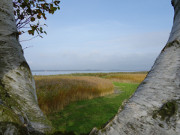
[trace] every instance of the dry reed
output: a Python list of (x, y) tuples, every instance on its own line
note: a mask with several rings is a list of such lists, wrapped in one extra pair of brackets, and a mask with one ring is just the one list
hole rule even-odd
[(87, 99), (91, 99), (97, 97), (103, 96), (114, 92), (114, 87), (111, 81), (106, 79), (104, 79), (97, 77), (69, 76), (35, 76), (35, 78), (37, 90), (38, 99), (40, 108), (46, 113), (54, 112), (62, 110), (65, 106), (74, 101), (82, 100)]
[(105, 76), (106, 79), (110, 79), (117, 82), (121, 82), (136, 83), (141, 83), (145, 78), (147, 74), (145, 73), (136, 74), (132, 73), (133, 74), (129, 73), (122, 73), (124, 74), (120, 73), (118, 74), (112, 74)]

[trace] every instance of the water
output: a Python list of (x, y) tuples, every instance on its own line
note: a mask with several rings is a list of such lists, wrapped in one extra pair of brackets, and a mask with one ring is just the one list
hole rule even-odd
[(114, 70), (32, 70), (32, 74), (35, 75), (52, 75), (65, 74), (80, 73), (103, 73), (118, 72), (136, 72), (134, 71), (124, 71), (120, 70), (122, 71)]

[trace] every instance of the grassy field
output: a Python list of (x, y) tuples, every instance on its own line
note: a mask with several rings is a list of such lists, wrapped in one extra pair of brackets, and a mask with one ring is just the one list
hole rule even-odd
[(138, 84), (133, 84), (125, 83), (113, 82), (116, 87), (117, 92), (113, 94), (106, 96), (89, 100), (86, 100), (75, 102), (71, 104), (66, 107), (61, 111), (57, 113), (52, 113), (48, 115), (49, 120), (52, 121), (53, 126), (55, 127), (57, 131), (66, 132), (73, 132), (78, 135), (81, 134), (88, 134), (92, 129), (94, 127), (100, 128), (104, 126), (107, 122), (113, 118), (118, 111), (119, 107), (122, 105), (123, 101), (129, 98), (134, 92), (138, 86)]
[(136, 73), (99, 73), (75, 74), (65, 75), (43, 76), (35, 76), (36, 85), (39, 104), (44, 113), (46, 113), (49, 119), (52, 123), (56, 130), (65, 134), (74, 134), (78, 135), (83, 134), (88, 134), (92, 129), (94, 127), (100, 128), (104, 126), (107, 122), (113, 118), (118, 111), (124, 101), (129, 99), (129, 97), (133, 94), (140, 83), (146, 76), (147, 72), (140, 72)]

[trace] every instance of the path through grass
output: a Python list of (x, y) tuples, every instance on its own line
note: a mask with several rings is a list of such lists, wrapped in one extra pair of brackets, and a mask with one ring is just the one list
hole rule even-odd
[(102, 127), (111, 119), (112, 119), (117, 112), (119, 108), (122, 104), (124, 100), (128, 99), (135, 91), (137, 88), (139, 84), (125, 83), (114, 82), (114, 84), (117, 89), (115, 93), (107, 96), (93, 99), (89, 100), (85, 100), (72, 103), (66, 107), (61, 111), (57, 113), (52, 113), (48, 115), (49, 120), (51, 120), (53, 125), (56, 129), (57, 131), (66, 132), (73, 132), (78, 135), (81, 134), (87, 134), (91, 131), (93, 127), (101, 128)]

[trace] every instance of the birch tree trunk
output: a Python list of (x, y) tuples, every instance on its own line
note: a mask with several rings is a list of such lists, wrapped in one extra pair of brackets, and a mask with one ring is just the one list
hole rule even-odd
[(23, 51), (20, 44), (19, 45), (18, 35), (14, 18), (12, 0), (0, 0), (0, 134), (14, 134), (26, 132), (28, 134), (35, 131), (44, 133), (52, 130), (49, 122), (43, 114), (40, 109), (38, 105), (34, 80), (29, 67), (23, 55)]
[(166, 45), (158, 57), (154, 65), (144, 81), (140, 85), (135, 93), (129, 101), (127, 102), (122, 111), (120, 110), (113, 120), (107, 124), (105, 128), (100, 130), (94, 128), (90, 134), (107, 135), (180, 135), (180, 0), (172, 0), (172, 4), (174, 7), (175, 12), (173, 28), (168, 41)]

